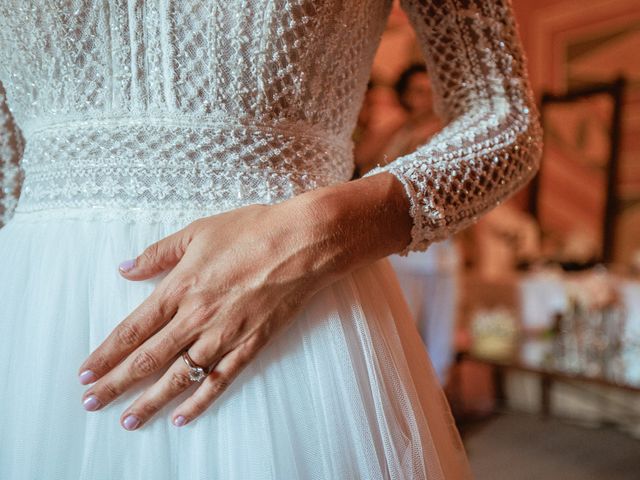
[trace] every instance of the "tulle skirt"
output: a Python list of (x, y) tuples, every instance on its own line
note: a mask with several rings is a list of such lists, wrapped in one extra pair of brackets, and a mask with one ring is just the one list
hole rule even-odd
[(266, 345), (217, 400), (197, 419), (183, 427), (172, 426), (169, 413), (194, 390), (188, 389), (136, 431), (126, 431), (118, 422), (121, 414), (162, 372), (146, 379), (100, 411), (86, 412), (80, 402), (86, 388), (77, 381), (77, 368), (117, 325), (151, 293), (160, 278), (140, 282), (126, 281), (116, 270), (122, 260), (136, 256), (149, 244), (185, 226), (177, 222), (137, 223), (118, 220), (31, 218), (29, 214), (16, 214), (0, 233), (0, 479), (94, 480), (301, 479), (470, 479), (465, 453), (444, 397), (390, 265), (386, 259), (357, 270), (318, 292), (287, 328)]

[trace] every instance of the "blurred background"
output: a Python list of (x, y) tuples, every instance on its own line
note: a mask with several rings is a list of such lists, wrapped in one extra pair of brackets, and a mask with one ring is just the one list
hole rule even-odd
[[(390, 256), (440, 381), (445, 389), (462, 434), (476, 476), (479, 480), (522, 479), (640, 479), (640, 2), (636, 0), (512, 0), (528, 60), (530, 78), (543, 119), (546, 145), (539, 175), (527, 188), (455, 237), (407, 257)], [(357, 175), (412, 151), (444, 126), (433, 110), (431, 83), (411, 25), (396, 3), (376, 56), (369, 85), (354, 136)]]

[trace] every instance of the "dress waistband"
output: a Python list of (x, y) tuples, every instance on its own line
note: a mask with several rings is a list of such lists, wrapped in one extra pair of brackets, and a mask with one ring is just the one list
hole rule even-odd
[(177, 122), (157, 122), (137, 119), (131, 122), (97, 121), (53, 124), (42, 128), (28, 130), (22, 164), (25, 177), (15, 214), (34, 214), (41, 212), (47, 215), (112, 217), (120, 219), (143, 220), (188, 219), (221, 212), (252, 203), (275, 203), (312, 189), (349, 180), (353, 172), (352, 146), (332, 137), (261, 125), (244, 125), (232, 122), (206, 122), (196, 125)]

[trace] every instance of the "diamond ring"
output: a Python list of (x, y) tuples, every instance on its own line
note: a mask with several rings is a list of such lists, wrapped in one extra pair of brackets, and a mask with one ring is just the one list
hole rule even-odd
[(189, 379), (194, 382), (201, 382), (209, 373), (209, 369), (201, 366), (194, 362), (190, 356), (187, 350), (182, 353), (182, 357), (189, 368)]

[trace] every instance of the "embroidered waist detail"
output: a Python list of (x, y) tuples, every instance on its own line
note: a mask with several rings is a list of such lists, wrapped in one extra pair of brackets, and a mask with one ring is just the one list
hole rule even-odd
[(206, 122), (199, 124), (148, 121), (138, 119), (131, 121), (94, 121), (56, 124), (28, 131), (22, 165), (25, 175), (16, 214), (57, 211), (72, 215), (79, 213), (137, 220), (161, 220), (178, 216), (187, 219), (229, 210), (249, 203), (275, 203), (312, 189), (349, 180), (353, 173), (352, 145), (331, 135), (280, 126), (246, 125), (230, 121)]

